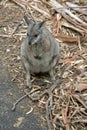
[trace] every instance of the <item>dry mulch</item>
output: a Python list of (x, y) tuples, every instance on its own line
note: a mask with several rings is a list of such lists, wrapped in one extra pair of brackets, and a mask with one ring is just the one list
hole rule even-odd
[[(72, 13), (84, 21), (85, 23), (79, 23), (64, 12), (60, 11), (59, 13), (55, 6), (53, 6), (52, 0), (47, 1), (45, 0), (36, 0), (32, 1), (32, 0), (27, 1), (21, 0), (6, 0), (4, 1), (2, 0), (0, 4), (0, 37), (1, 45), (0, 43), (1, 50), (0, 48), (0, 53), (1, 59), (3, 56), (3, 62), (7, 67), (9, 71), (12, 78), (12, 82), (16, 83), (18, 87), (24, 89), (25, 95), (24, 97), (28, 96), (32, 101), (38, 101), (37, 105), (42, 114), (41, 117), (43, 120), (43, 122), (47, 122), (48, 129), (57, 130), (85, 130), (87, 129), (87, 28), (86, 24), (87, 20), (87, 16), (85, 13), (85, 11), (81, 12), (83, 7), (87, 10), (86, 6), (87, 2), (82, 0), (77, 0), (79, 1), (74, 0), (73, 2), (81, 7), (79, 12), (71, 8), (67, 7)], [(49, 76), (44, 74), (39, 76), (32, 76), (32, 81), (33, 87), (31, 91), (25, 89), (25, 73), (21, 64), (20, 53), (20, 49), (21, 43), (26, 34), (26, 29), (27, 29), (26, 25), (23, 20), (24, 13), (30, 18), (36, 21), (41, 21), (45, 19), (46, 23), (45, 25), (53, 34), (60, 43), (61, 52), (60, 56), (60, 60), (58, 64), (55, 69), (56, 82), (52, 84), (49, 78)], [(65, 7), (67, 0), (55, 0)]]

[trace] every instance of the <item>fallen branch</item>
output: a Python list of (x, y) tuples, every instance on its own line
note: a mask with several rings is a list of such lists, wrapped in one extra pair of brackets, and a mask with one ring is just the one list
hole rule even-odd
[(84, 6), (81, 7), (76, 4), (74, 4), (71, 2), (66, 2), (66, 5), (76, 11), (82, 14), (87, 15), (87, 8), (86, 10), (87, 6), (86, 7)]
[[(56, 9), (57, 12), (61, 13), (65, 13), (69, 15), (69, 16), (77, 21), (82, 24), (85, 24), (87, 27), (87, 24), (79, 18), (72, 13), (71, 14), (70, 10), (64, 8), (61, 4), (54, 0), (55, 1), (51, 0), (49, 2), (51, 6), (55, 9)], [(60, 8), (62, 9), (59, 9)]]

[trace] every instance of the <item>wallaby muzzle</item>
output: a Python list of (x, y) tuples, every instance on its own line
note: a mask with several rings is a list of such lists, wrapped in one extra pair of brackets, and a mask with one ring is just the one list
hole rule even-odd
[(28, 44), (31, 45), (32, 45), (33, 37), (29, 37), (28, 40)]
[(40, 56), (35, 56), (34, 55), (35, 59), (41, 60), (42, 57)]

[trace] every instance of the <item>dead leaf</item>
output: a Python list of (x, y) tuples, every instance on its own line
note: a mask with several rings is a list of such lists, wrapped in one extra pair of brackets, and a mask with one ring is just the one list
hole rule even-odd
[(17, 120), (17, 124), (16, 122), (13, 126), (16, 128), (17, 128), (23, 123), (24, 117), (19, 117)]
[(80, 82), (82, 83), (78, 83), (74, 86), (76, 87), (75, 90), (75, 91), (79, 91), (79, 92), (83, 91), (87, 89), (87, 83), (86, 83)]

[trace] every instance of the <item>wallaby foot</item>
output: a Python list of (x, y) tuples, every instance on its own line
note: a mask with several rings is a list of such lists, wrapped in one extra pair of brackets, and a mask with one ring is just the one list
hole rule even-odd
[(30, 74), (26, 74), (27, 85), (26, 85), (30, 90), (32, 87), (30, 79)]
[(31, 82), (28, 82), (26, 85), (27, 88), (31, 89), (32, 87)]

